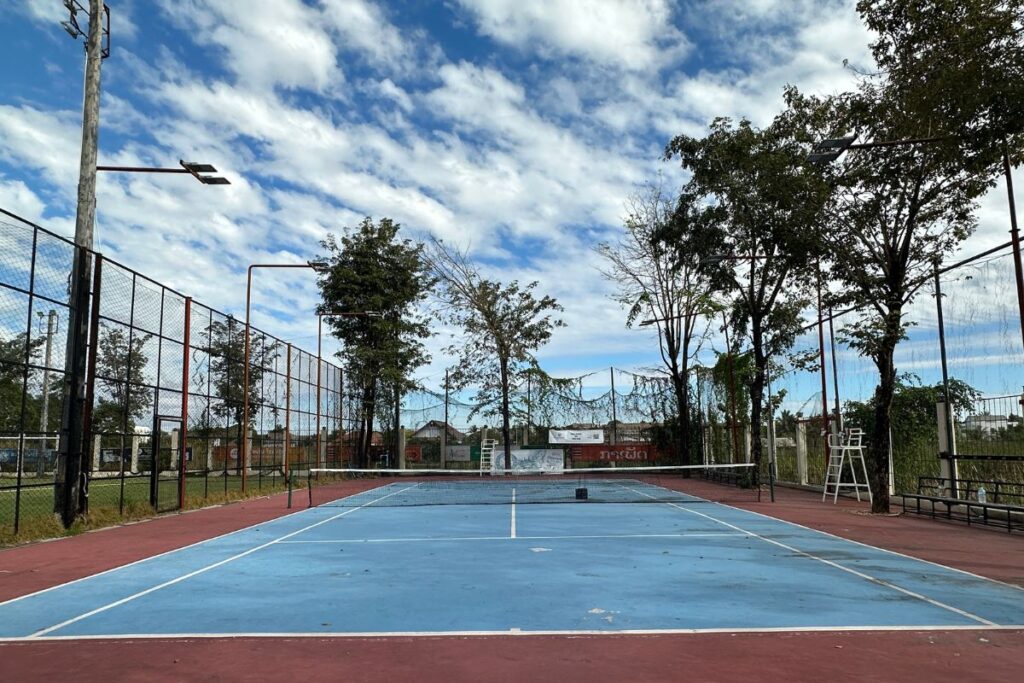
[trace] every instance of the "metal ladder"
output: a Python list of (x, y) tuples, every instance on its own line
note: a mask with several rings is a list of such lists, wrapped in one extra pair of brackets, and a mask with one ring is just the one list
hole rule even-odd
[[(862, 440), (863, 432), (860, 428), (849, 429), (846, 435), (829, 433), (828, 438), (830, 452), (822, 500), (823, 502), (830, 493), (836, 503), (841, 488), (853, 488), (858, 501), (861, 501), (860, 490), (865, 490), (870, 502), (872, 499), (863, 452)], [(851, 482), (843, 482), (843, 469), (847, 461), (850, 466)], [(858, 466), (863, 476), (863, 480), (858, 480)]]
[(480, 472), (480, 475), (491, 473), (492, 468), (493, 453), (498, 440), (492, 439), (484, 439), (481, 443)]

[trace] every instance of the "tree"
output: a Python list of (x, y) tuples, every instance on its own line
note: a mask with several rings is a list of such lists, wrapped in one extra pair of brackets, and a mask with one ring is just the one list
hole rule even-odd
[(208, 345), (202, 349), (209, 357), (210, 382), (213, 393), (220, 401), (213, 404), (210, 410), (214, 415), (232, 421), (240, 433), (245, 416), (251, 421), (260, 407), (261, 383), (266, 373), (272, 370), (273, 363), (280, 355), (281, 343), (252, 331), (250, 338), (248, 397), (249, 415), (244, 415), (245, 384), (244, 379), (245, 355), (244, 350), (244, 324), (229, 316), (224, 321), (216, 320), (207, 327)]
[(484, 279), (470, 262), (466, 253), (434, 239), (430, 255), (430, 263), (439, 285), (437, 297), (441, 305), (438, 314), (441, 320), (462, 330), (464, 334), (463, 343), (447, 350), (460, 358), (449, 381), (457, 390), (476, 385), (478, 410), (501, 416), (505, 469), (511, 469), (510, 393), (524, 372), (538, 369), (534, 353), (550, 339), (554, 328), (564, 326), (563, 320), (551, 317), (564, 309), (549, 295), (537, 298), (534, 293), (539, 283), (533, 282), (523, 287), (516, 281), (506, 284)]
[[(940, 144), (861, 148), (822, 172), (833, 184), (834, 194), (821, 235), (832, 262), (831, 276), (842, 285), (843, 296), (837, 302), (855, 307), (860, 313), (857, 320), (840, 331), (846, 342), (873, 361), (880, 375), (873, 399), (875, 415), (868, 443), (868, 463), (874, 512), (888, 512), (889, 451), (892, 402), (897, 389), (896, 346), (905, 338), (908, 324), (903, 313), (930, 279), (934, 267), (976, 229), (976, 199), (992, 185), (993, 168), (966, 162)], [(795, 119), (817, 128), (818, 136), (829, 137), (850, 132), (865, 140), (902, 140), (921, 136), (906, 125), (914, 125), (916, 116), (908, 116), (907, 102), (900, 99), (900, 88), (865, 80), (855, 92), (832, 98), (805, 97), (792, 88), (786, 95)]]
[(958, 144), (938, 148), (934, 153), (951, 155), (965, 166), (996, 166), (1005, 148), (1013, 162), (1020, 163), (1024, 140), (1024, 0), (861, 0), (856, 7), (868, 27), (877, 35), (870, 47), (883, 79), (903, 106), (903, 128), (920, 136), (957, 138)]
[(616, 301), (627, 310), (627, 327), (632, 326), (638, 318), (648, 316), (653, 320), (657, 331), (661, 359), (672, 385), (677, 411), (676, 418), (683, 464), (691, 464), (690, 405), (689, 395), (690, 365), (707, 333), (709, 316), (716, 308), (710, 289), (710, 281), (698, 267), (695, 255), (689, 252), (677, 253), (660, 239), (673, 220), (683, 220), (687, 213), (677, 210), (664, 194), (660, 185), (652, 184), (629, 199), (624, 236), (616, 244), (602, 243), (595, 248), (609, 266), (602, 274), (617, 286)]
[[(22, 416), (22, 400), (26, 390), (25, 381), (26, 363), (37, 364), (46, 337), (35, 338), (26, 346), (28, 336), (24, 331), (8, 339), (0, 340), (0, 431), (11, 433), (22, 433), (36, 431), (40, 413), (40, 400), (30, 395), (25, 398), (25, 414)], [(54, 382), (53, 386), (59, 394), (61, 390), (60, 382)]]
[(378, 396), (384, 391), (396, 402), (401, 394), (419, 387), (412, 376), (415, 369), (430, 361), (422, 341), (431, 335), (427, 320), (418, 310), (433, 283), (423, 253), (423, 244), (398, 238), (401, 225), (385, 217), (376, 222), (368, 217), (357, 227), (348, 229), (339, 237), (330, 236), (322, 242), (330, 266), (318, 279), (322, 300), (319, 313), (345, 312), (371, 315), (336, 316), (327, 318), (333, 334), (345, 345), (339, 355), (345, 365), (347, 382), (359, 390), (359, 442), (356, 448), (356, 465), (362, 467), (368, 463), (375, 416), (384, 407), (378, 406)]
[(805, 162), (804, 148), (786, 117), (778, 117), (765, 129), (758, 129), (745, 119), (735, 125), (727, 118), (715, 119), (706, 138), (679, 135), (666, 146), (665, 158), (678, 158), (691, 177), (681, 194), (677, 218), (662, 239), (676, 248), (681, 258), (697, 258), (700, 269), (730, 300), (733, 329), (750, 340), (753, 368), (749, 378), (753, 460), (759, 467), (762, 454), (761, 426), (767, 371), (771, 360), (791, 347), (802, 326), (801, 313), (810, 303), (809, 294), (816, 281), (819, 243), (815, 234), (822, 208), (828, 196), (828, 185)]
[(98, 341), (96, 365), (96, 383), (101, 390), (98, 394), (92, 414), (92, 433), (105, 434), (133, 433), (136, 419), (141, 417), (153, 404), (153, 390), (145, 387), (145, 370), (149, 359), (145, 352), (145, 345), (152, 336), (147, 334), (136, 334), (132, 337), (128, 330), (119, 326), (103, 327)]

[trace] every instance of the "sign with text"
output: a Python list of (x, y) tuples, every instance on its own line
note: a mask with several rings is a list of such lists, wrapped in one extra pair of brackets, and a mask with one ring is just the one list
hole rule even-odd
[(604, 431), (601, 429), (590, 429), (588, 430), (549, 430), (549, 444), (604, 444)]
[(571, 446), (570, 452), (573, 462), (585, 461), (590, 462), (634, 462), (645, 463), (658, 460), (659, 454), (654, 444), (622, 444), (606, 445), (582, 444)]
[(423, 458), (422, 444), (407, 444), (405, 447), (405, 456), (406, 462), (422, 462)]
[(472, 447), (469, 445), (454, 445), (446, 447), (446, 462), (471, 462), (471, 451)]

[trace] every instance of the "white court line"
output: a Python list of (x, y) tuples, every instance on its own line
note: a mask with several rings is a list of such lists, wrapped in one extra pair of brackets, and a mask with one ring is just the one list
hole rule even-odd
[(511, 521), (510, 538), (515, 540), (516, 536), (516, 488), (513, 486), (511, 496)]
[(988, 632), (1024, 630), (1024, 624), (991, 626), (979, 625), (896, 625), (758, 627), (673, 629), (571, 630), (525, 630), (517, 628), (507, 630), (339, 632), (263, 632), (132, 634), (20, 637), (0, 637), (0, 643), (16, 642), (154, 640), (260, 638), (282, 639), (287, 638), (316, 638), (333, 639), (356, 638), (440, 638), (486, 637), (579, 636), (668, 635), (787, 633), (907, 632)]
[[(996, 623), (974, 614), (920, 594), (887, 581), (827, 559), (815, 555), (781, 542), (741, 528), (733, 524), (698, 511), (689, 509), (674, 503), (665, 503), (669, 506), (704, 518), (740, 532), (749, 534), (765, 542), (862, 578), (938, 607), (989, 626), (999, 626)], [(643, 495), (647, 494), (637, 491)]]
[(773, 521), (778, 522), (860, 546), (879, 551), (899, 557), (917, 561), (974, 578), (979, 580), (993, 583), (1020, 591), (1024, 591), (1024, 586), (1003, 581), (933, 561), (851, 539), (845, 538), (829, 532), (813, 528), (794, 522), (778, 518), (751, 510), (715, 503), (717, 505), (737, 510)]
[(450, 537), (422, 537), (367, 539), (333, 539), (281, 541), (282, 545), (297, 544), (321, 544), (372, 543), (428, 542), (477, 541), (534, 540), (619, 539), (672, 538), (735, 537), (742, 538), (751, 537), (747, 534), (732, 532), (698, 532), (694, 533), (666, 534), (613, 534), (597, 535), (513, 536)]
[(270, 546), (277, 544), (287, 539), (364, 508), (375, 503), (413, 488), (419, 484), (413, 485), (370, 501), (358, 507), (351, 508), (275, 539), (232, 556), (144, 590), (59, 623), (33, 633), (28, 638), (35, 638), (46, 634), (149, 594), (211, 570)]

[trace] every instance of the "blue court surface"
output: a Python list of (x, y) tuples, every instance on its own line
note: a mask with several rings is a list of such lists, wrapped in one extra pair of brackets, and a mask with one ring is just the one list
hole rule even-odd
[(1024, 626), (1024, 590), (963, 572), (870, 547), (726, 505), (681, 496), (677, 502), (454, 505), (377, 507), (381, 498), (400, 495), (408, 484), (395, 482), (348, 499), (348, 507), (316, 507), (130, 565), (0, 604), (0, 638), (35, 638), (180, 635), (426, 634), (740, 631), (747, 630), (986, 628)]

